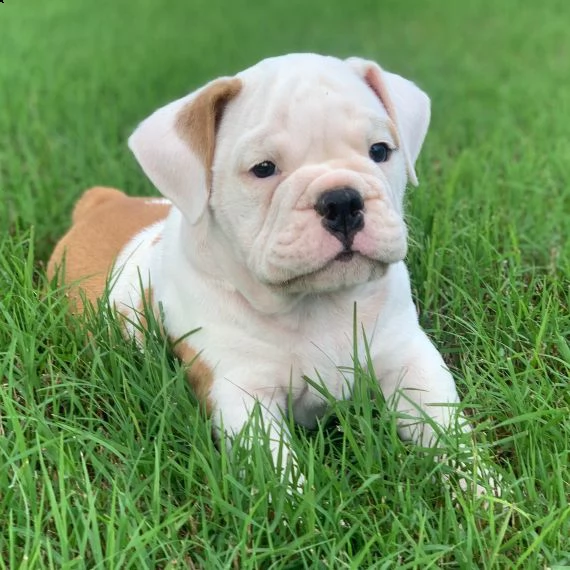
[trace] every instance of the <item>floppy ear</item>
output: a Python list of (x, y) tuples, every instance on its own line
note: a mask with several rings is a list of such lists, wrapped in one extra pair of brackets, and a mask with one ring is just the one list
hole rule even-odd
[(430, 101), (428, 96), (412, 82), (398, 75), (382, 70), (379, 65), (372, 61), (353, 57), (346, 61), (366, 82), (376, 94), (381, 101), (396, 127), (400, 139), (399, 144), (405, 158), (410, 182), (417, 186), (418, 182), (414, 166), (427, 132), (430, 119)]
[(197, 223), (206, 209), (209, 197), (212, 175), (211, 169), (214, 155), (216, 134), (223, 111), (227, 103), (240, 92), (242, 84), (239, 78), (220, 78), (209, 83), (200, 89), (157, 110), (139, 125), (129, 139), (128, 144), (145, 173), (161, 193), (175, 204), (192, 225)]

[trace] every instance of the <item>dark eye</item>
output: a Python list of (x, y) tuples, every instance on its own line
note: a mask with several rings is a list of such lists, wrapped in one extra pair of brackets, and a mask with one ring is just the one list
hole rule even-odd
[(269, 161), (264, 161), (253, 166), (250, 170), (257, 178), (265, 178), (273, 175), (276, 171), (276, 166), (273, 162)]
[(389, 158), (392, 151), (386, 143), (375, 143), (371, 145), (369, 151), (369, 155), (371, 159), (375, 162), (379, 163), (386, 162)]

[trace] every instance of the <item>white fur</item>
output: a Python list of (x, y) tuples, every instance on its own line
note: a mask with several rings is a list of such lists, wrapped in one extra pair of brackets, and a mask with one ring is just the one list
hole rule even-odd
[[(217, 135), (211, 197), (206, 187), (207, 173), (188, 145), (173, 131), (176, 113), (196, 95), (188, 96), (161, 109), (138, 127), (129, 144), (151, 180), (175, 205), (165, 223), (137, 236), (122, 255), (112, 301), (136, 307), (137, 270), (145, 279), (150, 276), (155, 302), (163, 305), (165, 330), (174, 339), (200, 327), (187, 341), (215, 373), (210, 397), (217, 425), (230, 435), (241, 431), (257, 401), (267, 426), (285, 446), (280, 463), (277, 459), (279, 444), (271, 446), (277, 468), (286, 466), (290, 456), (282, 417), (290, 394), (295, 421), (311, 427), (324, 410), (323, 397), (303, 377), (320, 378), (334, 398), (349, 397), (353, 382), (353, 310), (356, 302), (358, 323), (357, 353), (364, 359), (366, 337), (378, 380), (389, 404), (403, 412), (399, 427), (402, 437), (427, 445), (435, 443), (437, 425), (446, 430), (457, 424), (453, 406), (459, 401), (454, 382), (437, 350), (419, 327), (405, 264), (406, 236), (402, 203), (407, 178), (416, 183), (414, 165), (429, 123), (429, 98), (413, 83), (382, 71), (375, 63), (357, 59), (345, 61), (311, 54), (295, 54), (266, 60), (236, 76), (243, 82), (242, 90), (227, 106)], [(340, 250), (339, 241), (323, 228), (313, 206), (322, 191), (346, 185), (356, 188), (366, 201), (366, 224), (353, 243), (359, 255), (347, 263), (333, 260)], [(376, 164), (368, 157), (368, 147), (379, 140), (400, 147), (385, 164)], [(267, 179), (255, 179), (248, 169), (265, 159), (276, 162), (280, 173)], [(163, 234), (157, 245), (148, 245), (158, 230)], [(363, 79), (367, 75), (381, 84), (373, 88)]]

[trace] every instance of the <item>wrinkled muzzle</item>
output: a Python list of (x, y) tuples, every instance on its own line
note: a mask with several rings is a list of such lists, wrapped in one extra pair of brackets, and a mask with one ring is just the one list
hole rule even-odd
[(248, 261), (249, 268), (261, 282), (291, 290), (332, 290), (368, 281), (382, 275), (388, 265), (402, 260), (406, 256), (407, 234), (405, 223), (384, 183), (376, 176), (346, 170), (323, 173), (306, 185), (307, 173), (300, 173), (283, 183), (276, 192), (265, 223), (253, 245)]

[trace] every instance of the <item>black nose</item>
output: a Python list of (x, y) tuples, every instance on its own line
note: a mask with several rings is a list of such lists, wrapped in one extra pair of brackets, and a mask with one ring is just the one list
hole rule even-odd
[(364, 227), (364, 217), (363, 212), (364, 206), (364, 202), (360, 193), (353, 189), (348, 187), (327, 191), (320, 195), (315, 206), (315, 210), (322, 216), (322, 223), (325, 228), (342, 242), (346, 247), (350, 247), (355, 234)]

